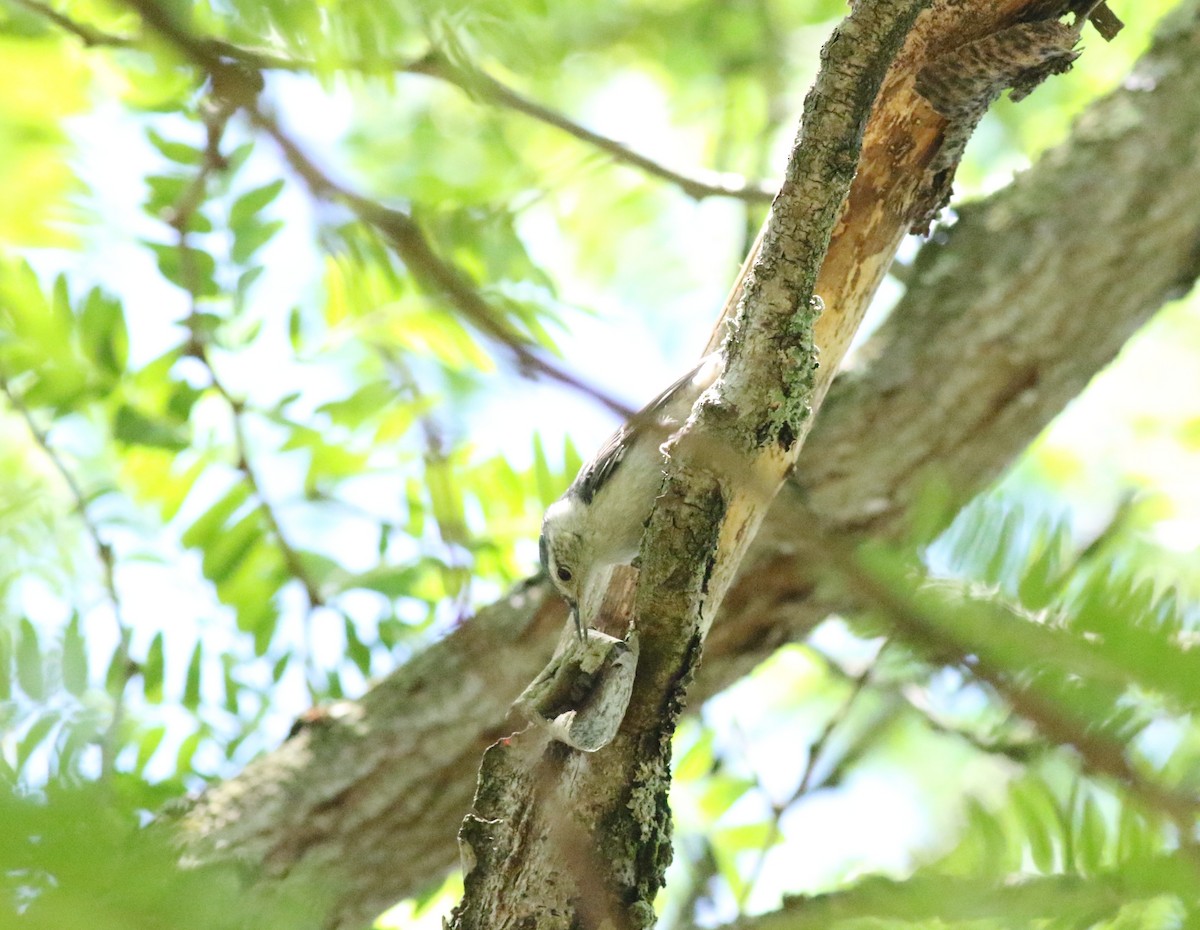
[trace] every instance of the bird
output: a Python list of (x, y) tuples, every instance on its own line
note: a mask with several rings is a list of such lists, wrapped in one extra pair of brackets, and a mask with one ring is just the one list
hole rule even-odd
[(544, 515), (539, 542), (540, 561), (547, 578), (569, 606), (578, 638), (586, 640), (588, 624), (580, 606), (604, 570), (614, 565), (629, 564), (637, 556), (643, 532), (662, 484), (664, 459), (663, 447), (682, 428), (699, 396), (720, 377), (724, 366), (720, 352), (705, 356), (693, 369), (668, 387), (615, 432), (581, 470), (559, 500), (549, 506)]

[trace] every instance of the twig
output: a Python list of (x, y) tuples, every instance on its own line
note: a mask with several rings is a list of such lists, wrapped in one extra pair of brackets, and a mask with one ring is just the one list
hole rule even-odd
[(322, 172), (270, 116), (256, 106), (246, 110), (251, 122), (274, 140), (292, 168), (316, 197), (339, 202), (346, 206), (363, 222), (377, 230), (404, 262), (407, 269), (425, 286), (443, 295), (471, 324), (506, 348), (521, 371), (527, 375), (540, 374), (594, 399), (625, 419), (633, 417), (636, 412), (626, 404), (534, 351), (527, 342), (506, 323), (479, 293), (462, 270), (437, 255), (414, 220), (406, 213), (368, 199), (338, 184)]
[(481, 70), (466, 71), (454, 65), (437, 52), (431, 52), (421, 58), (401, 66), (401, 70), (440, 79), (488, 102), (523, 114), (561, 131), (608, 154), (614, 159), (631, 165), (650, 175), (674, 184), (689, 196), (697, 200), (712, 196), (730, 197), (752, 203), (770, 204), (779, 185), (749, 181), (734, 174), (712, 171), (689, 174), (668, 167), (635, 151), (622, 142), (587, 129), (557, 112), (519, 93)]
[[(377, 346), (376, 350), (387, 368), (396, 379), (399, 390), (408, 394), (418, 409), (417, 419), (420, 424), (424, 448), (422, 459), (427, 474), (432, 470), (450, 468), (450, 459), (446, 452), (441, 428), (429, 411), (416, 378), (402, 357), (385, 346)], [(454, 521), (448, 526), (434, 513), (434, 523), (443, 548), (443, 560), (451, 576), (450, 582), (458, 589), (454, 597), (456, 621), (459, 625), (471, 616), (471, 573), (468, 565), (461, 563), (460, 551), (469, 546), (469, 529), (460, 521)]]
[[(1048, 742), (1033, 738), (1017, 738), (1009, 740), (987, 739), (968, 729), (957, 727), (937, 718), (929, 708), (922, 705), (901, 687), (881, 684), (877, 680), (872, 686), (878, 691), (883, 691), (903, 701), (906, 706), (921, 717), (926, 726), (936, 733), (957, 738), (983, 754), (1001, 756), (1021, 765), (1027, 765), (1035, 754), (1052, 748)], [(834, 658), (815, 648), (813, 652), (825, 662), (827, 671), (850, 682), (854, 682), (857, 677), (843, 667)]]
[(756, 860), (747, 877), (737, 898), (738, 913), (744, 912), (745, 907), (762, 874), (768, 855), (781, 833), (780, 825), (783, 814), (800, 801), (814, 788), (813, 779), (816, 768), (834, 734), (847, 718), (851, 709), (866, 688), (874, 670), (873, 662), (859, 675), (852, 680), (850, 693), (829, 718), (816, 738), (810, 746), (807, 760), (797, 787), (784, 803), (772, 802), (772, 816), (767, 835), (758, 851)]
[(141, 15), (143, 21), (209, 74), (214, 98), (244, 111), (253, 125), (274, 139), (290, 166), (317, 198), (341, 203), (352, 211), (360, 220), (382, 234), (418, 281), (442, 295), (475, 327), (507, 349), (520, 370), (527, 375), (541, 374), (597, 400), (626, 419), (635, 414), (630, 407), (539, 354), (480, 295), (464, 271), (437, 255), (409, 214), (394, 208), (386, 207), (335, 182), (318, 167), (260, 106), (257, 97), (263, 85), (262, 75), (241, 62), (230, 64), (210, 41), (194, 36), (154, 0), (126, 0), (126, 4)]
[(87, 499), (78, 481), (58, 451), (51, 442), (47, 431), (38, 426), (32, 412), (12, 387), (4, 374), (0, 371), (0, 389), (6, 396), (10, 405), (24, 421), (32, 437), (61, 477), (71, 496), (74, 509), (94, 547), (102, 570), (102, 582), (112, 613), (118, 639), (112, 662), (119, 669), (120, 685), (114, 697), (112, 716), (101, 743), (101, 776), (108, 779), (114, 774), (118, 732), (124, 718), (126, 686), (138, 670), (129, 653), (131, 630), (125, 621), (115, 582), (115, 555), (111, 545), (104, 540), (96, 523), (88, 512)]
[(188, 351), (205, 369), (211, 384), (229, 407), (237, 459), (236, 467), (257, 500), (262, 514), (275, 540), (288, 571), (305, 589), (309, 613), (325, 603), (319, 586), (305, 566), (297, 550), (290, 543), (251, 463), (244, 421), (245, 403), (234, 396), (218, 375), (212, 362), (207, 343), (197, 322), (199, 316), (196, 301), (199, 285), (188, 239), (188, 225), (205, 199), (208, 179), (227, 168), (227, 163), (220, 151), (220, 141), (235, 107), (218, 102), (208, 107), (205, 119), (207, 141), (201, 166), (187, 187), (182, 191), (166, 221), (176, 230), (182, 280), (191, 302), (191, 309), (186, 321), (189, 331)]
[(135, 40), (131, 37), (108, 33), (78, 21), (54, 9), (40, 0), (12, 0), (17, 4), (49, 21), (80, 39), (88, 47), (104, 46), (119, 47), (129, 47), (135, 44)]
[[(1200, 807), (1200, 799), (1147, 778), (1130, 763), (1123, 746), (1090, 729), (1085, 721), (1076, 719), (1049, 698), (1016, 681), (972, 643), (959, 636), (955, 630), (927, 615), (917, 603), (892, 589), (867, 568), (846, 544), (828, 534), (822, 534), (822, 545), (832, 565), (852, 585), (857, 597), (885, 612), (897, 631), (906, 641), (945, 662), (949, 656), (1006, 701), (1016, 713), (1030, 722), (1053, 744), (1073, 747), (1087, 770), (1118, 782), (1147, 808), (1168, 818), (1179, 830), (1181, 847), (1200, 868), (1200, 849), (1192, 838), (1195, 819)], [(821, 533), (814, 523), (812, 532)]]

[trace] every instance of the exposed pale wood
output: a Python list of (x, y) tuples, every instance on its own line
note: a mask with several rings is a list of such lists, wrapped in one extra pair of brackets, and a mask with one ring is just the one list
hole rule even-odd
[[(1068, 8), (1069, 3), (1047, 3), (1034, 0), (999, 0), (987, 3), (938, 0), (919, 19), (882, 88), (864, 137), (859, 168), (828, 249), (815, 289), (827, 308), (817, 322), (815, 338), (821, 355), (822, 371), (818, 379), (817, 404), (828, 390), (901, 241), (928, 206), (928, 170), (940, 151), (949, 123), (914, 87), (920, 70), (947, 56), (953, 50), (1017, 24), (1032, 9), (1055, 13)], [(714, 351), (723, 341), (725, 327), (741, 296), (743, 282), (761, 247), (761, 231), (727, 298), (724, 308), (705, 351)]]

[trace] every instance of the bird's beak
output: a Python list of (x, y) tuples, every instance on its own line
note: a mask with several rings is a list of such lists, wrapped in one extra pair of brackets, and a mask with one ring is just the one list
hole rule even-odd
[(570, 602), (570, 608), (571, 614), (576, 630), (578, 638), (582, 641), (586, 641), (586, 632), (582, 622), (582, 619), (578, 604), (577, 602)]

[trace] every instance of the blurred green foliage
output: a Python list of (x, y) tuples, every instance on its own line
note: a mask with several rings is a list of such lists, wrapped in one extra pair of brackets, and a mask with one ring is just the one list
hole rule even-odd
[[(0, 15), (0, 371), (0, 782), (0, 910), (20, 927), (303, 927), (304, 898), (250, 899), (235, 867), (176, 872), (165, 833), (145, 820), (269, 748), (310, 704), (353, 695), (533, 569), (539, 515), (579, 468), (580, 454), (560, 424), (515, 419), (503, 442), (475, 440), (490, 394), (516, 379), (499, 347), (453, 312), (343, 203), (316, 200), (272, 145), (243, 120), (221, 121), (198, 73), (118, 2), (5, 0)], [(1197, 390), (1148, 399), (1120, 381), (1122, 371), (1195, 367), (1200, 328), (1184, 304), (1168, 311), (1091, 392), (1113, 443), (1077, 427), (1088, 398), (946, 531), (933, 495), (907, 545), (833, 559), (831, 576), (878, 595), (867, 616), (832, 620), (807, 645), (789, 647), (682, 728), (677, 765), (678, 857), (662, 907), (664, 927), (772, 908), (793, 891), (787, 926), (1164, 927), (1198, 926), (1195, 863), (1172, 805), (1198, 788), (1197, 561), (1170, 534), (1200, 514), (1183, 489), (1199, 465)], [(496, 101), (494, 82), (670, 167), (776, 177), (822, 39), (845, 5), (831, 0), (367, 2), (169, 2), (194, 34), (234, 44), (267, 65), (264, 98), (316, 153), (336, 183), (404, 209), (523, 342), (552, 358), (600, 308), (620, 305), (671, 344), (704, 330), (762, 215), (762, 204), (692, 199), (556, 126)], [(1111, 3), (1129, 28), (1110, 46), (1090, 35), (1081, 65), (1016, 107), (1003, 101), (982, 125), (958, 180), (962, 195), (989, 191), (1066, 134), (1071, 116), (1125, 76), (1170, 1)], [(456, 885), (396, 909), (394, 922), (436, 919)], [(454, 81), (418, 72), (432, 52), (454, 68)], [(887, 821), (902, 806), (922, 812), (910, 825)], [(1153, 442), (1152, 461), (1128, 451)]]

